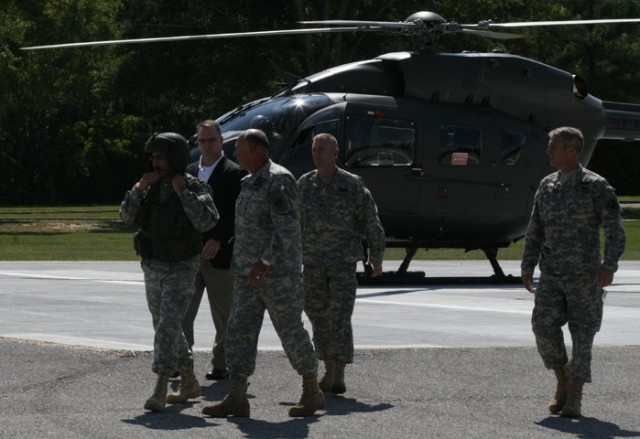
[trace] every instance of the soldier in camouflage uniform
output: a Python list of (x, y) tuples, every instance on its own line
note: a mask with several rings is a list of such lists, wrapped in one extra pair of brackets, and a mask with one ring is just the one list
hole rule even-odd
[[(556, 392), (549, 403), (550, 412), (569, 417), (581, 416), (582, 387), (585, 382), (591, 382), (591, 364), (593, 340), (601, 325), (603, 309), (604, 287), (610, 285), (624, 249), (625, 235), (620, 214), (620, 207), (613, 188), (600, 176), (582, 167), (578, 161), (584, 142), (582, 133), (575, 128), (561, 127), (551, 131), (547, 151), (551, 166), (560, 170), (542, 179), (536, 194), (531, 218), (526, 234), (526, 241), (521, 268), (524, 287), (536, 296), (532, 319), (532, 326), (539, 352), (546, 367), (554, 370), (557, 380)], [(569, 362), (561, 328), (567, 322), (572, 340), (572, 356)], [(534, 269), (539, 260), (541, 273), (538, 287), (534, 288), (532, 284)], [(605, 238), (604, 259), (600, 257), (600, 228), (604, 229)]]
[[(142, 259), (141, 264), (144, 275), (146, 295), (155, 333), (153, 370), (157, 375), (157, 381), (153, 395), (145, 403), (145, 409), (153, 411), (163, 411), (166, 403), (185, 402), (188, 398), (200, 396), (200, 386), (193, 373), (193, 361), (182, 331), (181, 323), (194, 293), (194, 282), (200, 263), (201, 233), (215, 227), (219, 218), (208, 185), (184, 172), (189, 156), (186, 140), (177, 133), (161, 133), (151, 137), (145, 145), (145, 152), (150, 155), (154, 171), (146, 173), (126, 194), (120, 209), (120, 216), (125, 223), (134, 224), (138, 227), (134, 240), (135, 249)], [(178, 392), (167, 395), (168, 379), (175, 371), (179, 371), (182, 379)]]
[(258, 338), (263, 321), (265, 309), (267, 310), (292, 367), (303, 377), (303, 393), (300, 401), (289, 410), (289, 416), (309, 416), (325, 406), (324, 397), (317, 384), (317, 361), (309, 336), (302, 323), (303, 302), (301, 233), (299, 215), (299, 197), (295, 179), (286, 169), (272, 162), (268, 157), (269, 140), (263, 131), (251, 129), (239, 134), (234, 152), (240, 167), (250, 173), (242, 180), (242, 188), (236, 204), (235, 242), (230, 272), (235, 276), (231, 312), (227, 328), (226, 357), (230, 375), (230, 391), (220, 403), (205, 407), (202, 413), (214, 417), (238, 416), (249, 417), (250, 407), (246, 394), (248, 377), (253, 374), (256, 362)]
[(385, 234), (377, 214), (377, 208), (372, 196), (361, 178), (337, 167), (336, 162), (339, 152), (338, 142), (334, 136), (324, 133), (315, 136), (312, 145), (312, 156), (317, 169), (302, 176), (298, 182), (301, 198), (303, 241), (304, 285), (305, 294), (304, 309), (312, 325), (314, 342), (317, 355), (325, 363), (325, 374), (318, 384), (322, 390), (340, 394), (346, 391), (344, 376), (345, 365), (353, 362), (354, 347), (351, 319), (354, 308), (357, 287), (356, 264), (363, 256), (362, 241), (364, 236), (370, 250), (367, 265), (372, 267), (372, 276), (381, 275), (385, 243)]

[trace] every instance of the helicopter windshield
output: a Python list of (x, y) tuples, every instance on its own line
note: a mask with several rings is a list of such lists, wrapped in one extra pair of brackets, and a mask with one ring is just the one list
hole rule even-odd
[(222, 116), (218, 120), (221, 125), (222, 133), (225, 138), (225, 149), (232, 149), (238, 134), (242, 131), (252, 128), (260, 129), (266, 133), (270, 141), (270, 154), (275, 157), (282, 146), (283, 140), (311, 113), (334, 102), (326, 94), (310, 94), (308, 95), (296, 95), (256, 101), (243, 107), (231, 111)]

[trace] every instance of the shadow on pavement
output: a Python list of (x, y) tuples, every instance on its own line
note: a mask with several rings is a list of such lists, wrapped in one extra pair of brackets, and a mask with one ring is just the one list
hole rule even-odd
[(579, 438), (587, 438), (610, 439), (617, 438), (640, 437), (640, 431), (633, 431), (620, 429), (616, 424), (599, 420), (600, 419), (589, 417), (573, 418), (567, 418), (559, 416), (550, 416), (535, 424), (564, 433), (569, 433), (575, 435)]

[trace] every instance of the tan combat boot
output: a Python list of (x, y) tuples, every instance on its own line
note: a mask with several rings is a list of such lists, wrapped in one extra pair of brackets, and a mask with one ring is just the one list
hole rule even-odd
[(166, 402), (172, 404), (185, 402), (190, 398), (198, 398), (201, 394), (201, 388), (197, 379), (192, 371), (181, 372), (181, 382), (177, 392), (173, 392), (167, 395)]
[(144, 408), (155, 412), (159, 412), (164, 411), (168, 385), (169, 375), (165, 374), (158, 374), (156, 384), (153, 395), (145, 402)]
[(549, 410), (551, 414), (556, 414), (560, 412), (565, 404), (567, 398), (568, 390), (568, 380), (565, 374), (564, 370), (564, 366), (557, 368), (553, 368), (557, 379), (557, 386), (556, 391), (549, 403)]
[(325, 399), (323, 394), (319, 387), (316, 374), (303, 377), (303, 392), (300, 401), (289, 409), (289, 416), (294, 417), (299, 417), (310, 416), (314, 414), (316, 410), (320, 410), (325, 408)]
[(581, 404), (583, 388), (585, 381), (581, 379), (568, 379), (568, 393), (566, 401), (560, 413), (564, 417), (581, 417)]
[(230, 390), (220, 403), (203, 407), (202, 413), (215, 418), (221, 418), (229, 416), (246, 417), (250, 417), (250, 407), (249, 402), (246, 396), (247, 386), (247, 377), (236, 375), (230, 376)]
[(325, 369), (325, 374), (319, 382), (319, 388), (323, 391), (330, 391), (333, 385), (334, 379), (334, 361), (331, 359), (324, 359)]
[(346, 392), (346, 388), (344, 376), (345, 369), (346, 363), (338, 361), (334, 361), (334, 377), (333, 384), (330, 390), (335, 394), (341, 394)]

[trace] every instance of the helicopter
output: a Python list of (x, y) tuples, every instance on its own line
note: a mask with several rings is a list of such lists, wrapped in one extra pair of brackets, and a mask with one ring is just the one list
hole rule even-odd
[(640, 140), (640, 104), (603, 101), (589, 94), (587, 83), (578, 76), (531, 59), (499, 51), (448, 53), (435, 51), (435, 41), (443, 35), (461, 33), (496, 39), (509, 39), (522, 37), (504, 30), (522, 27), (640, 22), (640, 19), (590, 20), (496, 23), (489, 20), (473, 24), (461, 24), (425, 10), (398, 22), (335, 20), (301, 22), (306, 28), (268, 31), (72, 43), (22, 48), (32, 50), (100, 45), (337, 32), (384, 32), (417, 37), (421, 43), (416, 50), (382, 54), (374, 58), (345, 64), (303, 78), (272, 95), (237, 107), (217, 118), (222, 128), (225, 153), (231, 158), (237, 135), (248, 128), (260, 128), (270, 137), (270, 158), (289, 169), (297, 177), (314, 168), (310, 145), (315, 134), (326, 132), (334, 135), (340, 144), (339, 166), (362, 177), (373, 195), (387, 238), (387, 247), (405, 248), (407, 254), (395, 273), (385, 273), (383, 281), (419, 283), (425, 273), (408, 273), (409, 266), (418, 249), (450, 248), (483, 251), (492, 266), (494, 282), (512, 282), (520, 279), (505, 275), (497, 259), (498, 250), (524, 238), (538, 182), (552, 170), (545, 153), (549, 130), (559, 126), (575, 126), (583, 132), (585, 142), (580, 161), (586, 167), (599, 139)]

